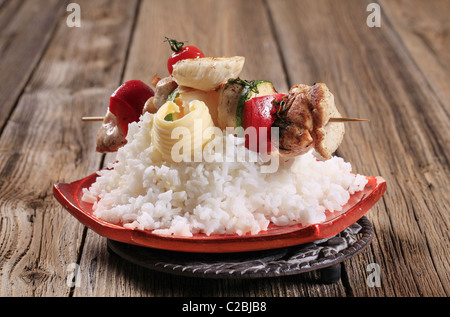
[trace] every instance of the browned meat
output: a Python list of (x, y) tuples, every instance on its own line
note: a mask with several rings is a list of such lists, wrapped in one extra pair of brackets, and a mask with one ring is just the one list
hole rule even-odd
[(155, 95), (148, 100), (144, 106), (142, 113), (148, 112), (152, 113), (156, 113), (159, 108), (166, 102), (169, 95), (174, 89), (178, 87), (177, 83), (173, 79), (171, 76), (166, 77), (162, 79), (155, 75), (152, 81), (153, 86), (154, 84), (155, 90)]
[(122, 131), (118, 125), (117, 117), (108, 110), (102, 125), (97, 133), (97, 144), (96, 151), (101, 153), (110, 152), (114, 152), (116, 151), (127, 142), (125, 137)]
[(318, 83), (311, 86), (302, 84), (292, 87), (289, 92), (287, 100), (282, 111), (275, 120), (273, 127), (279, 127), (279, 139), (276, 143), (279, 149), (280, 154), (289, 157), (305, 154), (312, 146), (323, 158), (328, 159), (341, 143), (345, 132), (343, 123), (334, 123), (328, 122), (331, 117), (341, 117), (334, 103), (334, 97), (331, 93), (326, 85), (322, 83)]
[(285, 156), (295, 156), (304, 154), (310, 150), (311, 146), (313, 146), (313, 139), (310, 133), (307, 129), (303, 128), (299, 125), (290, 122), (276, 119), (274, 126), (279, 128), (279, 138), (277, 141), (275, 135), (272, 136), (276, 139), (272, 139), (273, 142), (278, 145), (278, 149), (281, 154)]
[(158, 81), (156, 85), (155, 86), (155, 93), (153, 101), (153, 105), (156, 110), (158, 109), (166, 102), (169, 95), (172, 91), (178, 87), (177, 83), (174, 80), (172, 76), (168, 76)]

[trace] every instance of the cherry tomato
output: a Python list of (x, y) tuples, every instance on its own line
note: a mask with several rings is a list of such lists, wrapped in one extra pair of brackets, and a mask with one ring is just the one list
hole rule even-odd
[(203, 58), (205, 56), (202, 51), (198, 48), (194, 46), (184, 46), (184, 43), (172, 39), (166, 38), (167, 42), (168, 41), (173, 52), (168, 60), (167, 65), (169, 73), (172, 74), (173, 70), (173, 65), (179, 61), (185, 59)]
[[(251, 127), (256, 129), (256, 138), (251, 138), (249, 134), (245, 134), (245, 146), (249, 149), (253, 151), (259, 152), (263, 141), (267, 141), (266, 149), (269, 153), (275, 149), (271, 142), (271, 127), (275, 120), (274, 115), (274, 108), (273, 104), (274, 100), (280, 101), (285, 95), (283, 94), (276, 94), (258, 97), (255, 97), (247, 101), (245, 104), (243, 119), (243, 126), (244, 130)], [(261, 133), (264, 133), (264, 139)]]

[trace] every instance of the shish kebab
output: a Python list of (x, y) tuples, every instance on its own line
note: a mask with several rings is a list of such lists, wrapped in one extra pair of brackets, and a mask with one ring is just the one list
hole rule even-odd
[(242, 126), (244, 129), (250, 126), (257, 127), (274, 127), (279, 129), (279, 137), (273, 142), (282, 157), (292, 157), (304, 154), (312, 148), (324, 159), (329, 159), (342, 142), (345, 131), (343, 122), (362, 121), (370, 121), (365, 119), (343, 118), (336, 107), (333, 95), (324, 83), (316, 83), (311, 86), (303, 84), (292, 86), (287, 94), (279, 94), (270, 81), (251, 81), (243, 80), (238, 77), (243, 67), (245, 59), (239, 56), (218, 58), (214, 57), (205, 57), (201, 51), (191, 46), (183, 46), (183, 42), (170, 42), (174, 52), (168, 62), (169, 76), (162, 79), (155, 75), (152, 81), (153, 88), (138, 80), (132, 80), (124, 83), (112, 94), (109, 107), (104, 117), (82, 117), (83, 121), (104, 121), (97, 134), (97, 151), (103, 153), (116, 151), (126, 143), (126, 138), (129, 122), (139, 121), (139, 116), (145, 112), (156, 113), (165, 102), (177, 98), (183, 102), (195, 99), (205, 101), (215, 125), (221, 128)]

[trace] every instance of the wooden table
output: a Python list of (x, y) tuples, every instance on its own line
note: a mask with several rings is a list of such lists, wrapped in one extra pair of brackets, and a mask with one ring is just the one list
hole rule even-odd
[[(28, 297), (131, 296), (177, 297), (184, 296), (235, 296), (302, 297), (325, 296), (410, 297), (448, 296), (450, 292), (449, 247), (449, 168), (450, 40), (450, 1), (380, 0), (380, 27), (369, 27), (376, 19), (368, 6), (371, 1), (358, 0), (326, 1), (262, 0), (244, 1), (168, 0), (96, 1), (78, 0), (81, 10), (81, 27), (69, 27), (67, 19), (71, 13), (66, 10), (69, 1), (51, 0), (0, 0), (0, 7), (0, 230), (0, 295)], [(106, 239), (83, 226), (53, 198), (52, 187), (55, 182), (71, 182), (93, 173), (114, 157), (95, 153), (95, 137), (99, 124), (82, 122), (81, 116), (103, 115), (111, 93), (123, 82), (130, 79), (140, 79), (149, 83), (155, 74), (167, 75), (166, 61), (170, 53), (165, 36), (187, 41), (199, 47), (209, 56), (243, 55), (247, 59), (241, 78), (272, 80), (279, 91), (287, 91), (290, 86), (301, 83), (325, 82), (335, 95), (337, 105), (345, 115), (370, 119), (371, 123), (349, 123), (344, 141), (336, 154), (350, 162), (359, 174), (384, 176), (388, 185), (387, 192), (367, 215), (374, 228), (373, 241), (367, 249), (344, 263), (342, 280), (328, 285), (315, 282), (317, 272), (285, 277), (244, 280), (209, 280), (158, 273), (127, 262), (107, 252)], [(381, 273), (379, 286), (370, 283), (375, 266)], [(69, 277), (78, 272), (74, 284)]]

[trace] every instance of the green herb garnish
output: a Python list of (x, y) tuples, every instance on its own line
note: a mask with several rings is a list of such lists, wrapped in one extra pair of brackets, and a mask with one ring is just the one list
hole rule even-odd
[(175, 114), (171, 113), (169, 114), (167, 114), (164, 118), (165, 121), (174, 121), (174, 117), (173, 115)]
[(184, 43), (184, 42), (177, 41), (173, 39), (171, 39), (167, 37), (165, 37), (167, 42), (169, 43), (170, 47), (173, 52), (179, 52), (182, 50)]
[(242, 79), (238, 77), (239, 78), (230, 79), (228, 80), (228, 84), (238, 84), (245, 87), (247, 86), (251, 91), (257, 94), (259, 93), (257, 86), (258, 84), (256, 80), (252, 80), (250, 81)]
[(290, 108), (287, 103), (288, 99), (288, 95), (284, 95), (280, 101), (279, 101), (275, 99), (273, 101), (273, 105), (275, 109), (275, 113), (274, 114), (277, 118), (282, 119)]

